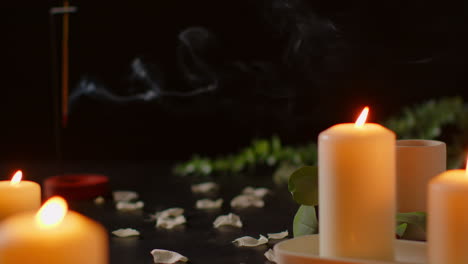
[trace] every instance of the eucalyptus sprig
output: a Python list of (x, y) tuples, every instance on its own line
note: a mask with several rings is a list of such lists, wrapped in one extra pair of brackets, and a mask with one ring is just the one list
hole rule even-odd
[(275, 168), (280, 164), (288, 164), (291, 166), (297, 166), (315, 163), (317, 158), (316, 147), (315, 143), (311, 143), (306, 145), (297, 147), (287, 146), (283, 146), (279, 137), (274, 136), (270, 139), (257, 139), (252, 141), (251, 145), (243, 149), (239, 152), (235, 154), (214, 158), (201, 157), (196, 154), (189, 162), (178, 164), (174, 167), (174, 173), (178, 175), (184, 176), (192, 174), (206, 176), (213, 174), (239, 173), (246, 170), (253, 169), (259, 166), (263, 166)]
[(385, 126), (389, 128), (396, 133), (399, 138), (404, 139), (435, 139), (441, 136), (442, 130), (447, 125), (455, 124), (462, 118), (461, 114), (464, 109), (463, 100), (459, 97), (449, 97), (436, 100), (430, 100), (426, 102), (409, 107), (405, 107), (400, 115), (389, 119), (387, 122), (384, 122)]

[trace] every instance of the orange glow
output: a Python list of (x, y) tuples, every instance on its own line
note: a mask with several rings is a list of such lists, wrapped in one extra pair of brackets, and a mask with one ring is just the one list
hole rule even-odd
[(41, 228), (50, 228), (59, 225), (63, 220), (68, 211), (68, 207), (67, 203), (63, 198), (58, 196), (54, 196), (45, 202), (36, 215), (36, 221)]
[(355, 123), (355, 127), (360, 128), (362, 128), (364, 125), (366, 121), (369, 111), (369, 107), (366, 106), (362, 111), (360, 115), (356, 121)]
[(10, 182), (11, 185), (17, 185), (21, 182), (23, 175), (22, 171), (20, 170), (18, 170), (13, 176)]

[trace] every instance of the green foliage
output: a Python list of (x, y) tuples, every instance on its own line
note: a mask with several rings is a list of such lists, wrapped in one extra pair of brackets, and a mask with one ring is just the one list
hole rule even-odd
[(293, 225), (293, 233), (294, 237), (312, 234), (318, 234), (318, 221), (316, 212), (316, 208), (313, 206), (301, 205), (298, 210), (294, 218)]
[(292, 195), (294, 200), (298, 203), (303, 205), (314, 206), (318, 205), (318, 166), (305, 166), (295, 171), (291, 176), (289, 180), (288, 190), (290, 191)]
[(457, 122), (457, 128), (455, 132), (452, 137), (452, 141), (449, 146), (448, 150), (448, 167), (452, 169), (461, 168), (466, 161), (467, 153), (466, 153), (468, 145), (468, 106), (465, 106), (462, 113), (460, 115)]
[[(424, 212), (412, 212), (408, 213), (398, 213), (396, 217), (397, 225), (397, 235), (401, 238), (413, 240), (425, 240), (426, 236), (426, 230), (427, 214)], [(399, 230), (399, 226), (406, 225), (405, 230)]]
[(443, 98), (439, 100), (432, 100), (410, 107), (404, 108), (401, 116), (392, 118), (385, 122), (385, 126), (392, 130), (397, 134), (399, 138), (406, 139), (433, 139), (438, 138), (441, 134), (443, 127), (450, 124), (454, 124), (459, 118), (464, 108), (462, 99), (458, 97), (452, 97), (448, 98)]
[(407, 223), (403, 223), (401, 224), (397, 224), (396, 230), (396, 234), (399, 238), (403, 237), (404, 233), (405, 233), (408, 226), (408, 224)]
[(317, 151), (315, 142), (304, 146), (297, 147), (283, 146), (278, 136), (273, 136), (270, 140), (262, 139), (258, 139), (253, 141), (251, 145), (247, 147), (235, 154), (211, 159), (212, 158), (202, 157), (195, 155), (189, 162), (178, 164), (174, 167), (174, 173), (181, 176), (192, 175), (198, 175), (207, 176), (211, 174), (223, 174), (230, 173), (234, 174), (249, 170), (253, 170), (257, 167), (264, 166), (272, 168), (276, 168), (280, 165), (297, 166), (308, 164), (315, 164), (317, 157)]
[(398, 213), (397, 215), (397, 219), (396, 219), (398, 223), (405, 223), (417, 225), (421, 227), (421, 228), (425, 230), (426, 228), (426, 222), (427, 214), (424, 212), (411, 212), (409, 213)]

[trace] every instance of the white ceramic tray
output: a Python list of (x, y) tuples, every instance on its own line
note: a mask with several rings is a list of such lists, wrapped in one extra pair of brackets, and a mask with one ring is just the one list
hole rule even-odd
[(403, 263), (420, 264), (427, 264), (426, 249), (426, 243), (406, 240), (395, 240), (395, 261), (391, 262), (383, 261), (377, 261), (357, 259), (337, 258), (324, 258), (319, 256), (319, 235), (308, 235), (283, 241), (275, 245), (274, 249), (276, 258), (278, 264), (352, 264), (356, 263), (365, 264), (399, 264)]

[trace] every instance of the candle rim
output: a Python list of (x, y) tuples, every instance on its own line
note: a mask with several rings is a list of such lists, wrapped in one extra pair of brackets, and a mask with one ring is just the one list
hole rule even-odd
[[(415, 139), (414, 139), (399, 139), (401, 140), (397, 140), (396, 143), (397, 147), (405, 148), (408, 147), (418, 148), (429, 147), (437, 147), (441, 145), (445, 145), (445, 142), (436, 140)], [(416, 142), (420, 143), (424, 143), (422, 144), (410, 144), (412, 143), (416, 143)]]
[(350, 122), (346, 123), (343, 123), (335, 124), (326, 129), (326, 130), (322, 131), (322, 133), (327, 131), (344, 130), (348, 131), (347, 133), (363, 134), (365, 132), (369, 132), (376, 131), (384, 129), (390, 131), (394, 132), (393, 131), (386, 127), (378, 123), (368, 122), (367, 122), (362, 126), (364, 127), (357, 128), (355, 127), (355, 123), (351, 123)]
[(354, 139), (352, 140), (362, 140), (369, 141), (380, 138), (385, 137), (393, 137), (393, 139), (396, 139), (396, 134), (391, 130), (377, 123), (366, 123), (363, 128), (355, 128), (353, 123), (343, 123), (334, 125), (323, 131), (318, 135), (318, 143), (323, 140), (327, 141), (330, 140), (337, 141)]

